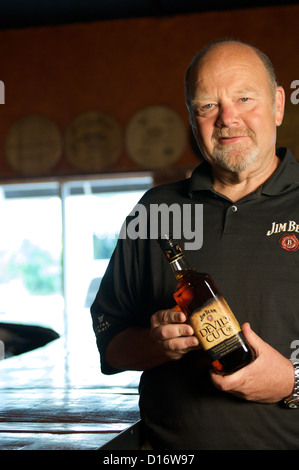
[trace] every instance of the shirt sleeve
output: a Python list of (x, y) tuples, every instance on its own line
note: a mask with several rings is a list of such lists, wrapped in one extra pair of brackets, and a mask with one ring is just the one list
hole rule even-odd
[(113, 374), (121, 371), (112, 368), (108, 365), (105, 359), (105, 352), (108, 344), (112, 339), (115, 336), (126, 329), (135, 326), (142, 326), (143, 323), (141, 319), (139, 302), (140, 294), (140, 280), (138, 262), (138, 255), (133, 251), (137, 249), (130, 240), (119, 240), (112, 256), (96, 297), (91, 307), (91, 312), (93, 324), (93, 328), (96, 336), (97, 345), (100, 355), (102, 372), (106, 374)]
[[(121, 371), (111, 368), (107, 363), (105, 357), (106, 348), (114, 336), (131, 327), (147, 328), (150, 326), (150, 319), (152, 314), (159, 309), (169, 308), (174, 305), (173, 293), (176, 282), (168, 263), (159, 246), (156, 239), (149, 236), (143, 236), (131, 236), (133, 232), (128, 232), (130, 221), (136, 222), (133, 216), (126, 219), (126, 229), (120, 236), (96, 297), (91, 307), (93, 326), (101, 359), (101, 371), (106, 374), (113, 374)], [(149, 206), (152, 199), (141, 200), (145, 208)], [(149, 223), (145, 222), (149, 232), (150, 230)]]

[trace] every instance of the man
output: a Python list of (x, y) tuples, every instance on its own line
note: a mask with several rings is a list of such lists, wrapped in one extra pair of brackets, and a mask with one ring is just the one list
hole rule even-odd
[[(145, 238), (119, 240), (100, 290), (91, 309), (104, 373), (114, 373), (128, 369), (144, 371), (140, 385), (140, 410), (151, 444), (158, 449), (299, 449), (298, 423), (299, 413), (286, 407), (282, 400), (292, 395), (294, 388), (294, 368), (289, 358), (297, 357), (292, 345), (299, 336), (299, 249), (299, 206), (299, 166), (287, 149), (275, 149), (276, 129), (282, 122), (284, 110), (284, 90), (277, 84), (271, 64), (265, 55), (251, 46), (235, 41), (220, 41), (206, 47), (192, 62), (186, 74), (186, 100), (194, 133), (205, 160), (193, 173), (190, 179), (153, 188), (139, 201), (148, 211), (156, 204), (177, 202), (182, 207), (203, 204), (203, 243), (201, 249), (187, 252), (196, 270), (210, 273), (241, 324), (245, 335), (256, 354), (255, 361), (231, 375), (221, 376), (212, 371), (184, 314), (173, 309), (174, 278), (156, 240)], [(185, 241), (183, 234), (180, 243)]]

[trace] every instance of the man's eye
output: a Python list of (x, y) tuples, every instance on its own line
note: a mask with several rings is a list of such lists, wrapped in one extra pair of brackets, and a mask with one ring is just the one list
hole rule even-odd
[(245, 102), (249, 101), (249, 98), (248, 97), (244, 97), (240, 99), (242, 100), (240, 101)]
[(214, 109), (215, 105), (212, 103), (208, 103), (204, 105), (200, 105), (196, 110), (195, 113), (197, 116), (203, 116), (209, 111)]

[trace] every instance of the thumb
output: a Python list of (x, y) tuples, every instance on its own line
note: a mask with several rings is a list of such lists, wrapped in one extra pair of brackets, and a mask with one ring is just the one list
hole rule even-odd
[(257, 355), (259, 350), (262, 346), (264, 342), (251, 328), (250, 324), (247, 322), (242, 325), (242, 331), (246, 339)]

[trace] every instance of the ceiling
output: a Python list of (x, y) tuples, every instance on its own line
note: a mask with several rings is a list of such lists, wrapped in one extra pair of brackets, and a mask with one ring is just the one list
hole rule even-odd
[(181, 14), (189, 14), (195, 12), (226, 10), (264, 6), (282, 5), (299, 3), (299, 0), (274, 1), (268, 0), (243, 0), (240, 7), (240, 0), (131, 0), (0, 0), (0, 29), (6, 29), (45, 26), (78, 22), (83, 22), (109, 20), (125, 18), (148, 17), (156, 17), (169, 16)]

